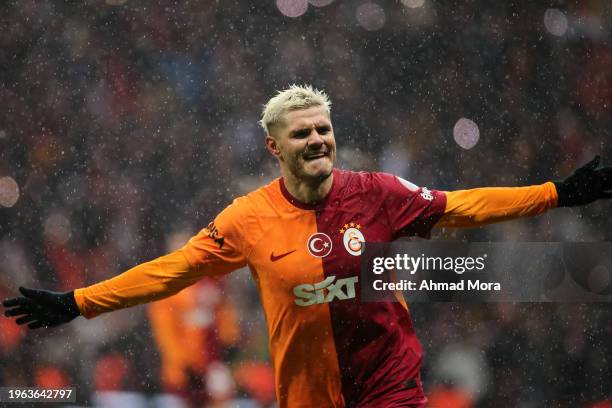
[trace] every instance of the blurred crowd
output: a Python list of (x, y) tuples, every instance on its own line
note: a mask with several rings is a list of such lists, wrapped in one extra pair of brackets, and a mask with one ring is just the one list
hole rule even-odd
[[(447, 190), (486, 186), (524, 186), (562, 177), (597, 153), (612, 162), (612, 4), (606, 0), (537, 2), (521, 0), (507, 2), (408, 0), (312, 0), (303, 13), (297, 0), (250, 2), (92, 0), (63, 2), (25, 0), (7, 1), (0, 11), (0, 298), (13, 297), (20, 285), (65, 291), (91, 284), (178, 248), (235, 198), (278, 177), (276, 164), (263, 147), (263, 134), (257, 123), (263, 103), (277, 91), (293, 83), (307, 83), (326, 90), (331, 97), (340, 168), (391, 172), (421, 185)], [(240, 270), (220, 282), (204, 281), (175, 298), (46, 331), (27, 332), (8, 319), (0, 319), (0, 386), (75, 386), (79, 405), (265, 407), (274, 405), (273, 376), (268, 360), (265, 324), (248, 271)], [(424, 383), (433, 407), (612, 407), (612, 314), (609, 304), (413, 304), (410, 310), (424, 348)], [(561, 209), (540, 217), (470, 230), (435, 230), (432, 239), (466, 241), (611, 241), (610, 203), (596, 203), (584, 209)]]

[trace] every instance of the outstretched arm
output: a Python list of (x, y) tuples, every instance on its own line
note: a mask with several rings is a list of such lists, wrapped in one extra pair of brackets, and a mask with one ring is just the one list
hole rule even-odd
[(524, 187), (509, 187), (483, 188), (446, 192), (447, 203), (444, 215), (435, 226), (441, 227), (471, 227), (518, 218), (537, 215), (555, 207), (584, 205), (599, 199), (607, 199), (612, 198), (612, 167), (597, 168), (599, 164), (599, 155), (590, 162), (577, 170), (565, 180), (557, 182), (549, 182), (539, 185)]
[(171, 296), (205, 276), (218, 276), (228, 273), (245, 265), (247, 261), (243, 255), (241, 235), (236, 226), (241, 214), (231, 206), (223, 211), (212, 224), (203, 229), (182, 248), (169, 254), (139, 265), (115, 277), (87, 287), (68, 292), (55, 292), (20, 288), (22, 297), (7, 300), (2, 303), (7, 309), (4, 316), (17, 317), (16, 324), (28, 324), (29, 328), (51, 327), (68, 322), (80, 315), (90, 319), (100, 314), (157, 300)]
[(82, 315), (88, 318), (92, 318), (100, 314), (162, 299), (173, 295), (196, 282), (203, 276), (200, 269), (193, 268), (186, 258), (182, 249), (169, 254), (139, 265), (113, 278), (93, 285), (86, 288), (76, 289), (74, 293), (75, 300)]
[(193, 268), (186, 259), (183, 250), (179, 250), (151, 261), (139, 265), (111, 279), (83, 288), (68, 292), (57, 292), (20, 288), (22, 296), (4, 301), (2, 305), (8, 308), (5, 312), (6, 317), (17, 317), (16, 324), (28, 324), (29, 328), (53, 327), (70, 321), (80, 315), (91, 318), (100, 314), (149, 302), (170, 296), (200, 279), (202, 275), (197, 268)]

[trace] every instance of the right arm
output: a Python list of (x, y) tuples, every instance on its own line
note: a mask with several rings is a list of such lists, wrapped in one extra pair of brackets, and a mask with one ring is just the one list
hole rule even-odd
[(241, 223), (243, 218), (240, 212), (240, 205), (234, 203), (218, 215), (215, 220), (188, 241), (183, 248), (149, 262), (141, 264), (113, 278), (85, 288), (75, 290), (74, 296), (81, 314), (87, 318), (92, 318), (102, 313), (150, 302), (168, 297), (193, 284), (205, 276), (220, 276), (246, 265), (244, 254)]
[(5, 316), (21, 316), (15, 321), (19, 324), (27, 324), (31, 328), (54, 326), (68, 322), (80, 314), (89, 319), (103, 313), (125, 308), (157, 300), (171, 296), (205, 276), (220, 276), (246, 265), (242, 223), (245, 218), (242, 209), (245, 207), (235, 202), (219, 214), (217, 218), (195, 236), (182, 248), (169, 254), (139, 265), (115, 277), (87, 287), (64, 293), (21, 289), (23, 297), (7, 300), (2, 304), (6, 307), (13, 307), (5, 312)]
[(202, 276), (202, 268), (195, 268), (188, 261), (182, 249), (139, 265), (115, 277), (87, 287), (74, 290), (74, 297), (77, 305), (82, 315), (89, 319), (103, 313), (154, 301), (171, 296), (198, 281)]

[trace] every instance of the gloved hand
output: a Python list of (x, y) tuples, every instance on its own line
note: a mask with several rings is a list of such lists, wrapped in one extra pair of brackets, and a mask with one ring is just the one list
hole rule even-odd
[(600, 160), (600, 156), (595, 156), (589, 163), (579, 168), (571, 175), (564, 180), (554, 182), (558, 195), (558, 207), (563, 207), (576, 206), (588, 204), (599, 199), (612, 199), (612, 167), (607, 167), (597, 168)]
[(20, 286), (19, 290), (24, 296), (6, 300), (1, 304), (8, 309), (4, 313), (6, 317), (17, 316), (21, 316), (16, 319), (16, 323), (20, 325), (27, 324), (30, 329), (36, 329), (42, 327), (53, 327), (70, 321), (81, 314), (74, 298), (74, 292), (55, 292), (43, 290), (28, 289)]

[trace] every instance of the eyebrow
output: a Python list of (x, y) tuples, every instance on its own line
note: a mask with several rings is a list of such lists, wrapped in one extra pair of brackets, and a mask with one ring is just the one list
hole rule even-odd
[[(308, 132), (309, 133), (311, 129), (311, 127), (303, 127), (305, 128), (301, 128), (290, 131), (290, 135), (294, 136)], [(331, 125), (326, 124), (323, 124), (319, 125), (315, 125), (314, 128), (318, 130), (321, 129), (331, 130)]]
[(297, 129), (290, 132), (290, 135), (297, 135), (305, 133), (310, 132), (311, 128), (307, 127), (305, 127), (303, 128)]
[(290, 136), (299, 136), (306, 135), (310, 134), (310, 129), (312, 128), (307, 127), (305, 128), (297, 129), (293, 130), (290, 132), (289, 133)]

